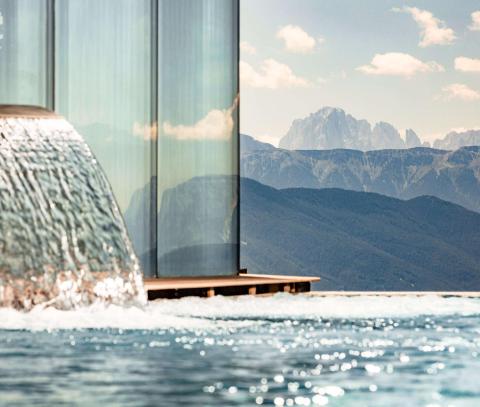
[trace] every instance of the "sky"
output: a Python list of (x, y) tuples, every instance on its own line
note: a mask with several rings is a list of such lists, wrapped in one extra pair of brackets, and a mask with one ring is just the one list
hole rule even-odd
[(381, 121), (389, 122), (402, 132), (410, 127), (426, 142), (442, 137), (451, 130), (473, 129), (480, 128), (480, 2), (476, 0), (429, 0), (417, 1), (363, 0), (241, 0), (240, 59), (240, 126), (241, 132), (274, 144), (287, 132), (293, 120), (305, 117), (325, 106), (341, 107), (358, 119), (367, 119), (371, 124)]

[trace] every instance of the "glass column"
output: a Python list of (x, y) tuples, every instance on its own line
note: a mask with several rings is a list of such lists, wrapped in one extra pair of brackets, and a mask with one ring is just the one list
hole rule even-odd
[(155, 11), (151, 0), (56, 0), (56, 63), (55, 100), (56, 110), (70, 121), (84, 137), (107, 174), (120, 207), (124, 214), (131, 239), (147, 276), (155, 274), (155, 257), (151, 257), (155, 249), (155, 242), (152, 238), (152, 228), (155, 229), (156, 219), (155, 201), (150, 198), (156, 191), (152, 155), (152, 150), (156, 144), (156, 134), (152, 116), (152, 85), (152, 45), (152, 15)]
[(158, 276), (231, 275), (238, 271), (238, 103), (237, 62), (238, 48), (238, 0), (162, 0), (159, 4), (159, 91), (158, 188), (159, 216), (158, 221)]

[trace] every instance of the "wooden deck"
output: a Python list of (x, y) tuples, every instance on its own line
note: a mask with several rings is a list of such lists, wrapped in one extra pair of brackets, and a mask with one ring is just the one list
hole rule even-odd
[(147, 292), (149, 301), (161, 298), (178, 298), (188, 296), (193, 296), (210, 297), (216, 295), (247, 295), (270, 294), (278, 292), (298, 293), (310, 291), (311, 282), (319, 281), (321, 279), (314, 277), (306, 277), (271, 275), (247, 274), (241, 274), (233, 276), (225, 276), (158, 278), (144, 279), (145, 288)]

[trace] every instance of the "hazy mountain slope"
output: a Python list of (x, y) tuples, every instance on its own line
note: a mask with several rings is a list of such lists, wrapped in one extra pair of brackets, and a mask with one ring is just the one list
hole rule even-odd
[(240, 148), (242, 152), (248, 152), (262, 150), (272, 150), (276, 148), (272, 145), (268, 143), (261, 142), (252, 137), (248, 135), (242, 134), (240, 134)]
[(279, 142), (281, 148), (293, 150), (319, 150), (345, 148), (365, 151), (379, 149), (397, 149), (421, 146), (421, 141), (412, 129), (406, 130), (405, 139), (401, 137), (399, 132), (390, 124), (382, 121), (372, 126), (367, 120), (358, 120), (340, 108), (325, 107), (305, 118), (294, 120), (289, 130)]
[[(207, 176), (193, 178), (172, 188), (165, 190), (159, 203), (158, 224), (158, 266), (164, 276), (168, 270), (174, 275), (211, 274), (218, 275), (228, 273), (237, 265), (237, 260), (232, 253), (238, 232), (236, 220), (238, 215), (236, 201), (231, 202), (232, 192), (236, 186), (237, 177), (225, 176)], [(134, 192), (129, 206), (124, 215), (128, 231), (145, 274), (150, 276), (154, 273), (156, 261), (156, 251), (152, 248), (157, 242), (151, 242), (150, 237), (155, 235), (155, 227), (145, 215), (150, 213), (151, 191), (150, 184)], [(153, 190), (156, 194), (156, 185), (152, 177)]]
[[(378, 290), (472, 290), (480, 288), (480, 214), (430, 196), (426, 196), (404, 201), (377, 194), (336, 189), (318, 189), (298, 188), (277, 190), (248, 179), (241, 179), (241, 262), (250, 272), (319, 275), (323, 281), (316, 287), (323, 289)], [(201, 271), (208, 275), (213, 269), (216, 274), (231, 266), (234, 233), (229, 226), (236, 213), (219, 206), (224, 201), (222, 191), (228, 191), (232, 177), (205, 177), (193, 179), (169, 191), (181, 198), (182, 205), (169, 205), (168, 194), (159, 222), (159, 238), (170, 238), (162, 244), (170, 251), (160, 256), (160, 270), (173, 263), (179, 265), (178, 274), (190, 273), (194, 265), (206, 263), (209, 269)], [(152, 257), (150, 253), (139, 253), (147, 266)], [(141, 210), (144, 205), (133, 205), (130, 218), (135, 218), (135, 210)], [(198, 215), (208, 209), (213, 216), (208, 219)], [(130, 228), (142, 228), (141, 224), (130, 223)], [(206, 206), (194, 204), (200, 200), (201, 194)], [(200, 229), (209, 233), (197, 235)], [(204, 262), (208, 256), (212, 262)], [(147, 197), (148, 193), (137, 195)]]
[(480, 215), (433, 197), (420, 197), (407, 202), (375, 194), (332, 189), (319, 190), (309, 189), (297, 189), (277, 190), (243, 178), (241, 191), (242, 203), (241, 207), (242, 265), (252, 272), (317, 275), (323, 278), (317, 288), (359, 290), (480, 290)]
[(480, 130), (470, 130), (462, 132), (450, 132), (442, 139), (434, 141), (434, 147), (449, 150), (454, 150), (459, 148), (463, 146), (476, 146), (480, 145)]
[(157, 192), (157, 186), (156, 177), (152, 177), (151, 182), (140, 189), (136, 190), (132, 196), (128, 207), (124, 214), (124, 217), (128, 232), (136, 253), (141, 263), (145, 275), (150, 276), (154, 273), (154, 258), (150, 255), (157, 242), (151, 239), (156, 237), (155, 224), (152, 220), (157, 208), (151, 207), (156, 204), (154, 198)]
[(295, 151), (277, 149), (260, 151), (242, 152), (241, 163), (241, 172), (242, 176), (254, 179), (264, 184), (279, 188), (301, 187), (316, 188), (340, 188), (360, 191), (375, 192), (403, 199), (407, 199), (423, 195), (432, 195), (451, 202), (459, 204), (469, 209), (480, 211), (480, 147), (465, 147), (455, 151), (446, 151), (427, 148), (419, 148), (399, 150), (384, 150), (364, 152), (351, 150)]

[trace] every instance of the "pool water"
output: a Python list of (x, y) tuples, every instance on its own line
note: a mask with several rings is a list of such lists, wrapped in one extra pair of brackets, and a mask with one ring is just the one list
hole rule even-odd
[(36, 308), (28, 314), (9, 309), (0, 309), (0, 404), (6, 406), (57, 405), (150, 406), (240, 406), (263, 405), (292, 406), (480, 406), (480, 299), (429, 297), (317, 297), (282, 294), (263, 298), (253, 297), (168, 300), (152, 303), (142, 308), (97, 305), (73, 311)]

